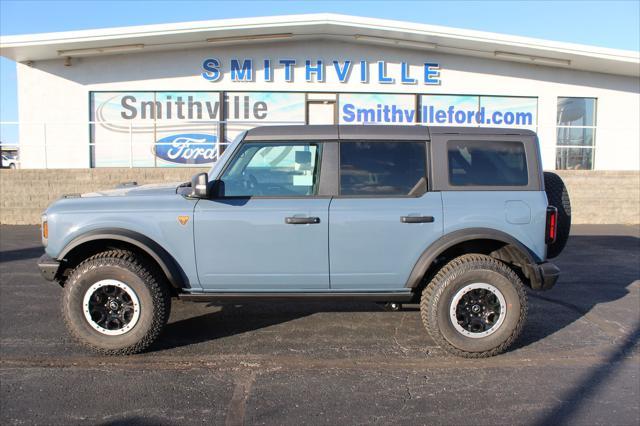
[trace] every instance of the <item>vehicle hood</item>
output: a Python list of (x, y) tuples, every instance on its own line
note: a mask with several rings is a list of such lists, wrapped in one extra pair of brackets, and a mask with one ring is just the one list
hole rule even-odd
[(120, 187), (113, 189), (87, 193), (78, 195), (83, 198), (98, 197), (148, 196), (167, 195), (176, 194), (176, 188), (182, 183), (178, 182), (173, 183), (150, 184), (144, 185), (129, 185)]

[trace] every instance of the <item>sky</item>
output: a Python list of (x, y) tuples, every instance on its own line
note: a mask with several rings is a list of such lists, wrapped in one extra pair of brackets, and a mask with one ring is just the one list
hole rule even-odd
[[(362, 1), (320, 1), (316, 0), (296, 1), (137, 1), (133, 0), (123, 1), (28, 1), (0, 0), (0, 36), (85, 29), (216, 19), (325, 12), (398, 20), (502, 33), (636, 51), (640, 50), (640, 0), (622, 1)], [(15, 62), (0, 57), (0, 121), (18, 121)], [(16, 135), (5, 126), (0, 126), (0, 138), (12, 143)]]

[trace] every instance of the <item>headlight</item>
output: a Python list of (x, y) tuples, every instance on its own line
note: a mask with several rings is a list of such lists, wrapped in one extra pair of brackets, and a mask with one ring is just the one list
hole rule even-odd
[(41, 220), (41, 224), (42, 242), (45, 247), (47, 244), (49, 231), (48, 228), (47, 216), (43, 215)]

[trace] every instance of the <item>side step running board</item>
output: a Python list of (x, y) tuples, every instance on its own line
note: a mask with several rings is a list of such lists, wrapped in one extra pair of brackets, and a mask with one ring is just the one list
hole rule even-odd
[(187, 293), (178, 295), (179, 299), (189, 301), (239, 301), (256, 300), (260, 301), (264, 300), (277, 301), (299, 300), (354, 301), (395, 302), (409, 302), (414, 297), (411, 292), (394, 293), (384, 292), (371, 293), (349, 292), (342, 292), (328, 293), (318, 292), (314, 293), (292, 292), (236, 292), (230, 293), (222, 292), (220, 293)]

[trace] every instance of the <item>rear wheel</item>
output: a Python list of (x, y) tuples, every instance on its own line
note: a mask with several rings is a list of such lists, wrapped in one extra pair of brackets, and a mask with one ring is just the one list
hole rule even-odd
[(100, 353), (111, 355), (121, 355), (141, 352), (157, 339), (167, 321), (170, 311), (170, 294), (165, 283), (152, 265), (148, 265), (139, 259), (131, 252), (123, 250), (111, 250), (94, 255), (80, 264), (71, 274), (65, 285), (62, 307), (65, 320), (71, 334), (83, 344)]
[(441, 347), (454, 355), (473, 358), (488, 357), (504, 352), (518, 337), (526, 320), (527, 306), (526, 295), (523, 284), (515, 272), (503, 263), (486, 255), (468, 254), (456, 258), (443, 267), (423, 291), (420, 306), (423, 323), (431, 336)]
[(567, 188), (561, 177), (554, 173), (550, 172), (544, 172), (545, 189), (549, 205), (556, 207), (558, 211), (558, 218), (556, 239), (552, 244), (548, 245), (547, 252), (547, 257), (552, 258), (557, 257), (563, 250), (568, 240), (571, 226), (571, 207), (570, 200)]

